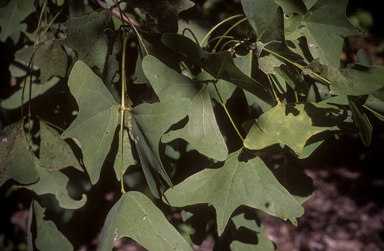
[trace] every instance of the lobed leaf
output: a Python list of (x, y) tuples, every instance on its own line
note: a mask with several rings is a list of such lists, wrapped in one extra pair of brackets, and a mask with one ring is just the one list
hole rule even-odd
[(198, 151), (202, 154), (220, 161), (225, 160), (228, 153), (227, 147), (219, 129), (212, 106), (207, 84), (202, 82), (194, 81), (180, 74), (169, 68), (154, 57), (148, 56), (143, 59), (143, 68), (147, 78), (150, 82), (161, 102), (166, 102), (181, 98), (187, 98), (191, 100), (192, 104), (188, 116), (189, 120), (185, 127), (175, 131), (171, 131), (162, 137), (162, 142), (167, 143), (177, 138), (183, 138), (188, 142)]
[(35, 216), (37, 233), (36, 234), (35, 245), (38, 250), (47, 250), (68, 251), (73, 250), (73, 246), (63, 234), (59, 232), (56, 226), (52, 221), (48, 220), (48, 221), (44, 220), (45, 210), (37, 201), (33, 201), (33, 209)]
[(23, 128), (24, 124), (24, 118), (18, 122), (14, 124), (5, 127), (4, 131), (0, 131), (0, 186), (2, 186), (8, 179), (12, 179), (22, 184), (29, 184), (37, 181), (39, 176), (37, 171), (35, 167), (33, 150), (29, 150), (29, 143), (26, 135)]
[(76, 51), (80, 60), (84, 61), (91, 68), (95, 66), (102, 72), (104, 71), (108, 48), (107, 38), (105, 32), (106, 29), (115, 29), (111, 17), (112, 13), (108, 10), (104, 10), (99, 12), (95, 12), (76, 18), (68, 20), (66, 24), (65, 34), (67, 35), (65, 39), (55, 40), (55, 42), (61, 45), (64, 45)]
[(119, 122), (120, 111), (119, 106), (103, 83), (83, 61), (77, 61), (72, 70), (68, 82), (69, 87), (79, 106), (79, 114), (73, 123), (65, 130), (61, 136), (62, 139), (69, 138), (77, 138), (81, 143), (81, 147), (84, 159), (84, 165), (89, 174), (92, 184), (94, 184), (98, 181), (100, 174), (100, 170), (109, 151), (113, 140), (115, 130)]
[(336, 1), (330, 0), (318, 0), (314, 6), (309, 11), (302, 23), (305, 25), (304, 34), (307, 40), (310, 51), (314, 59), (319, 58), (321, 63), (338, 69), (340, 65), (340, 56), (342, 49), (344, 38), (353, 35), (361, 35), (365, 34), (364, 32), (350, 23), (345, 14), (347, 4), (348, 0), (340, 0)]
[(108, 251), (112, 250), (114, 243), (119, 239), (123, 237), (129, 237), (138, 242), (144, 247), (149, 250), (165, 251), (174, 250), (180, 250), (184, 251), (193, 250), (184, 239), (180, 235), (176, 229), (171, 225), (160, 210), (144, 195), (139, 192), (131, 191), (124, 194), (116, 204), (112, 208), (109, 212), (105, 220), (102, 233), (100, 251)]
[(342, 69), (340, 70), (327, 65), (321, 64), (318, 60), (314, 60), (312, 63), (304, 68), (303, 73), (308, 75), (313, 76), (312, 72), (317, 73), (326, 78), (330, 81), (330, 93), (334, 95), (349, 95), (356, 96), (369, 94), (379, 89), (384, 87), (384, 83), (382, 80), (384, 77), (384, 67), (380, 66), (366, 66), (358, 64), (350, 65), (350, 68)]
[(36, 194), (40, 195), (47, 194), (54, 194), (59, 203), (60, 207), (68, 209), (76, 209), (80, 208), (86, 204), (87, 198), (85, 194), (83, 194), (82, 199), (78, 201), (73, 199), (69, 197), (68, 192), (66, 189), (69, 179), (69, 178), (59, 171), (52, 170), (46, 167), (42, 167), (37, 159), (35, 159), (35, 166), (40, 178), (39, 178), (38, 182), (28, 186), (24, 186), (28, 189), (33, 190)]
[(216, 210), (218, 231), (219, 237), (224, 231), (225, 227), (233, 212), (237, 208), (242, 205), (261, 210), (275, 216), (286, 219), (300, 216), (305, 212), (301, 206), (276, 179), (272, 173), (260, 158), (256, 157), (245, 162), (239, 161), (239, 156), (242, 150), (229, 154), (225, 163), (222, 167), (215, 169), (208, 168), (189, 177), (181, 183), (177, 185), (172, 189), (168, 189), (164, 194), (166, 199), (171, 206), (180, 207), (202, 203), (208, 203), (213, 205)]
[(232, 83), (241, 88), (252, 93), (264, 101), (269, 104), (274, 104), (273, 97), (268, 88), (261, 83), (249, 77), (236, 67), (231, 54), (227, 51), (223, 52), (210, 54), (205, 52), (195, 43), (190, 39), (177, 34), (164, 34), (162, 37), (162, 42), (169, 47), (187, 59), (205, 70), (215, 79), (222, 79)]
[(254, 124), (248, 134), (244, 142), (244, 146), (253, 150), (258, 150), (276, 144), (285, 144), (291, 148), (297, 155), (301, 155), (308, 139), (314, 135), (327, 130), (343, 121), (347, 116), (346, 111), (341, 115), (336, 107), (334, 106), (324, 104), (320, 105), (315, 103), (287, 104), (287, 105), (280, 103), (279, 104), (267, 112), (261, 115), (257, 121), (257, 124)]

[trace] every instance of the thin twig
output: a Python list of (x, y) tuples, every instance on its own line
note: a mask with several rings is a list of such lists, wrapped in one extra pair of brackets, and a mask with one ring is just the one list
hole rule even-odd
[[(142, 29), (143, 27), (143, 25), (135, 20), (132, 19), (124, 15), (121, 15), (118, 9), (116, 9), (112, 8), (112, 14), (121, 20), (123, 19), (124, 22), (130, 25), (133, 25), (138, 28)], [(110, 6), (106, 3), (100, 0), (93, 0), (94, 3), (98, 5), (104, 9), (109, 10), (111, 9), (111, 6)]]

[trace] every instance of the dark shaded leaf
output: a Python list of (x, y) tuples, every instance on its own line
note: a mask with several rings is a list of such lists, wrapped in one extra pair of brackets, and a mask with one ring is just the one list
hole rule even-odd
[(363, 108), (361, 104), (355, 100), (351, 98), (348, 99), (349, 102), (349, 106), (351, 110), (352, 114), (352, 118), (354, 122), (359, 129), (359, 132), (361, 139), (365, 146), (369, 146), (371, 142), (372, 136), (372, 132), (373, 128), (369, 120), (363, 110)]
[(37, 171), (35, 167), (33, 150), (29, 150), (29, 144), (23, 128), (24, 124), (24, 118), (18, 122), (14, 124), (5, 127), (4, 131), (0, 131), (0, 157), (1, 161), (0, 166), (0, 186), (4, 184), (8, 179), (12, 179), (22, 184), (29, 184), (37, 181), (39, 176)]

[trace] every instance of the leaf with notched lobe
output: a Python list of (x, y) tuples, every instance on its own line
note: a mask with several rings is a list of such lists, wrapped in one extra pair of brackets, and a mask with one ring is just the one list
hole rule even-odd
[(104, 10), (99, 12), (95, 12), (76, 18), (68, 20), (65, 31), (67, 38), (54, 41), (60, 45), (64, 45), (76, 51), (80, 60), (84, 61), (91, 68), (95, 66), (103, 73), (108, 50), (108, 42), (105, 31), (107, 29), (115, 29), (112, 21), (111, 12), (107, 10)]
[(167, 190), (164, 195), (171, 206), (180, 207), (196, 204), (207, 203), (213, 205), (216, 210), (218, 232), (219, 236), (223, 233), (228, 221), (235, 209), (242, 205), (261, 210), (275, 216), (286, 219), (293, 217), (299, 217), (304, 213), (304, 209), (300, 205), (277, 180), (269, 169), (260, 158), (256, 157), (245, 162), (239, 160), (241, 150), (232, 153), (228, 156), (224, 166), (214, 169), (208, 168), (193, 175), (177, 185), (173, 188)]
[(69, 87), (79, 106), (79, 114), (73, 123), (62, 133), (61, 138), (77, 138), (81, 143), (81, 147), (83, 155), (85, 167), (89, 174), (92, 184), (95, 184), (99, 179), (101, 168), (110, 150), (116, 128), (119, 123), (120, 111), (119, 109), (120, 105), (114, 99), (99, 77), (97, 77), (89, 67), (83, 61), (77, 61), (72, 70), (68, 82)]

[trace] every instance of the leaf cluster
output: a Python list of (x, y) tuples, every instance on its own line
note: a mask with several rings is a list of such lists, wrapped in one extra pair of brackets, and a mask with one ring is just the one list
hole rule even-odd
[[(0, 186), (14, 186), (31, 191), (28, 224), (28, 250), (73, 250), (73, 246), (52, 221), (44, 219), (45, 210), (53, 203), (66, 212), (88, 206), (87, 195), (92, 188), (77, 189), (74, 197), (70, 195), (77, 176), (87, 174), (82, 187), (95, 187), (103, 178), (102, 169), (113, 170), (115, 177), (110, 183), (119, 184), (121, 196), (108, 211), (103, 226), (100, 250), (112, 250), (115, 242), (124, 237), (130, 237), (149, 250), (192, 250), (191, 244), (199, 244), (210, 234), (216, 237), (215, 250), (275, 250), (274, 243), (263, 234), (262, 214), (266, 213), (297, 225), (297, 218), (304, 214), (303, 204), (313, 192), (312, 180), (298, 167), (291, 165), (287, 156), (302, 159), (309, 157), (323, 141), (329, 137), (358, 132), (364, 145), (369, 145), (372, 138), (372, 127), (365, 113), (369, 111), (382, 120), (384, 112), (384, 67), (374, 66), (363, 51), (359, 52), (357, 62), (340, 70), (340, 57), (344, 38), (365, 33), (351, 24), (345, 15), (347, 0), (280, 1), (276, 0), (241, 0), (242, 14), (229, 17), (209, 30), (198, 20), (179, 21), (180, 13), (195, 7), (190, 0), (165, 0), (159, 3), (148, 0), (100, 1), (52, 1), (14, 0), (0, 6), (1, 26), (0, 41), (5, 44), (24, 45), (16, 50), (9, 68), (11, 80), (17, 87), (0, 104), (5, 114), (17, 113), (20, 120), (7, 123), (0, 135)], [(181, 215), (182, 222), (171, 224), (165, 215), (174, 212)], [(44, 203), (44, 195), (54, 195), (50, 203)], [(280, 156), (279, 163), (273, 163), (271, 156)], [(140, 169), (137, 177), (131, 170)], [(25, 20), (36, 20), (27, 25)]]

